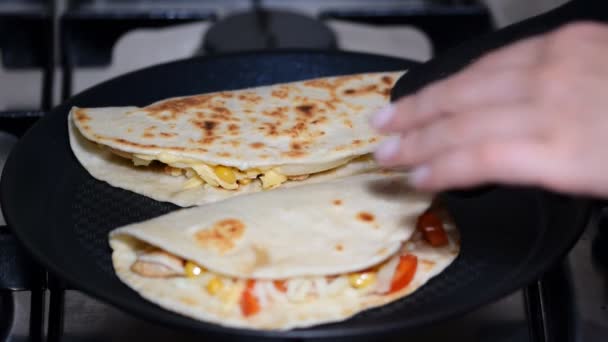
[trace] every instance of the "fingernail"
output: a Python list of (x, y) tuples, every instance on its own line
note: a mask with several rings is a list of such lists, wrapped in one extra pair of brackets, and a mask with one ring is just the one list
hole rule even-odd
[(411, 185), (415, 187), (418, 186), (423, 183), (427, 180), (430, 174), (430, 170), (429, 167), (423, 165), (421, 166), (416, 167), (411, 171), (409, 179)]
[(384, 127), (385, 126), (390, 122), (393, 117), (394, 113), (394, 109), (393, 105), (389, 104), (383, 108), (374, 115), (371, 120), (371, 125), (375, 128), (379, 129)]
[(375, 153), (375, 157), (380, 161), (387, 161), (391, 159), (396, 156), (399, 152), (401, 139), (398, 137), (391, 137), (381, 144)]

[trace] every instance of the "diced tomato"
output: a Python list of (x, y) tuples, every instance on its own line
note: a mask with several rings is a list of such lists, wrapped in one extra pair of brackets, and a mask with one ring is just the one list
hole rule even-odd
[(426, 210), (418, 219), (417, 225), (417, 229), (422, 232), (424, 238), (431, 246), (436, 247), (444, 246), (449, 243), (447, 235), (443, 226), (443, 223), (439, 215), (433, 210)]
[(287, 286), (285, 281), (283, 280), (274, 280), (273, 283), (276, 289), (281, 292), (287, 292)]
[(416, 272), (418, 261), (416, 256), (411, 254), (401, 255), (399, 263), (396, 269), (392, 280), (391, 285), (389, 292), (390, 293), (398, 291), (406, 287), (413, 279)]
[(246, 317), (256, 314), (260, 311), (260, 305), (258, 299), (254, 293), (255, 280), (248, 280), (244, 291), (241, 298), (240, 303), (242, 314)]

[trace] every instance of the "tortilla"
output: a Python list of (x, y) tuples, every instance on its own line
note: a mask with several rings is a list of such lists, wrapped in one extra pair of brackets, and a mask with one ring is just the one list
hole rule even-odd
[[(445, 225), (449, 241), (443, 247), (431, 247), (415, 229), (417, 217), (430, 206), (432, 195), (410, 191), (404, 174), (374, 173), (306, 186), (247, 195), (200, 207), (184, 209), (147, 221), (112, 230), (109, 237), (115, 271), (119, 278), (145, 298), (169, 310), (197, 319), (233, 327), (282, 330), (344, 320), (361, 311), (394, 301), (415, 291), (444, 269), (455, 259), (459, 249), (457, 232), (451, 223)], [(405, 255), (417, 257), (417, 269), (408, 285), (393, 292), (374, 292), (388, 285)], [(171, 272), (169, 276), (142, 275), (136, 266), (143, 257), (158, 261)], [(242, 305), (244, 291), (253, 291), (259, 300), (260, 310), (252, 315), (245, 314)], [(197, 277), (188, 278), (174, 259), (187, 261), (204, 269)], [(352, 286), (353, 278), (358, 279), (379, 279), (359, 289)], [(284, 292), (278, 291), (276, 281), (285, 282)], [(220, 282), (221, 289), (214, 288)]]
[(77, 159), (92, 176), (114, 186), (130, 190), (161, 201), (169, 201), (181, 206), (200, 205), (238, 195), (291, 184), (296, 185), (318, 182), (312, 178), (320, 177), (320, 181), (366, 172), (377, 168), (369, 155), (383, 139), (368, 125), (369, 115), (388, 103), (392, 85), (404, 72), (384, 72), (332, 77), (252, 88), (167, 99), (142, 108), (134, 107), (72, 108), (69, 117), (70, 145)]

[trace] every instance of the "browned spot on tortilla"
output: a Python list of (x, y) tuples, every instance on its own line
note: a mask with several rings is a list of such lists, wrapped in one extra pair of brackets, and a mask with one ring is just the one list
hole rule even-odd
[(150, 126), (144, 129), (146, 130), (143, 131), (152, 131), (156, 129), (158, 127), (154, 125), (152, 126)]
[(81, 128), (86, 131), (92, 130), (91, 129), (91, 127), (89, 125), (85, 125)]
[(189, 306), (196, 306), (200, 303), (194, 299), (190, 297), (184, 296), (183, 296), (179, 298), (180, 302)]
[(238, 96), (239, 100), (241, 100), (247, 103), (250, 103), (255, 104), (259, 103), (262, 99), (260, 96), (253, 92), (245, 92)]
[[(200, 95), (190, 96), (182, 98), (164, 101), (160, 103), (154, 105), (148, 106), (143, 108), (146, 112), (153, 116), (157, 116), (163, 112), (168, 112), (174, 114), (180, 114), (185, 112), (189, 110), (197, 109), (203, 107), (209, 100), (213, 98), (213, 95), (205, 94), (207, 95)], [(175, 119), (175, 116), (169, 116), (169, 118)], [(164, 117), (160, 117), (161, 120), (166, 120), (162, 118)]]
[(298, 113), (308, 118), (312, 117), (314, 115), (314, 111), (315, 107), (313, 104), (306, 104), (302, 105), (296, 106), (296, 111), (297, 109)]
[(235, 124), (231, 124), (228, 126), (228, 130), (231, 132), (238, 131), (239, 129), (239, 125)]
[(276, 89), (271, 92), (271, 96), (281, 99), (283, 99), (287, 98), (289, 94), (287, 89), (286, 89), (278, 88), (280, 89)]
[(309, 153), (302, 151), (290, 151), (282, 153), (282, 155), (289, 157), (296, 158), (298, 158), (306, 156)]
[(340, 151), (344, 150), (348, 148), (348, 146), (344, 145), (340, 145), (334, 148), (335, 151)]
[(325, 116), (323, 116), (319, 118), (312, 121), (311, 123), (316, 125), (317, 124), (323, 124), (327, 122), (328, 120), (329, 119)]
[(203, 145), (208, 145), (214, 143), (215, 140), (218, 139), (217, 137), (213, 136), (208, 136), (203, 138), (199, 140), (198, 139), (198, 143), (202, 144)]
[(233, 249), (237, 240), (243, 236), (245, 229), (244, 223), (237, 219), (225, 219), (215, 223), (213, 226), (208, 229), (201, 230), (196, 233), (195, 237), (198, 243), (205, 247), (209, 247), (214, 248), (223, 253)]
[(257, 128), (259, 129), (257, 130), (266, 131), (265, 134), (267, 136), (276, 136), (279, 134), (277, 129), (277, 125), (273, 123), (266, 122)]
[(231, 114), (230, 110), (224, 107), (218, 106), (214, 107), (212, 109), (215, 113), (222, 114)]
[(80, 109), (76, 109), (74, 115), (77, 121), (84, 123), (92, 119), (86, 114), (86, 110), (82, 108), (78, 108)]
[(229, 157), (232, 155), (228, 152), (224, 152), (226, 151), (217, 153), (218, 156), (223, 157)]
[(142, 136), (145, 138), (153, 138), (156, 136), (153, 134), (148, 132), (144, 132)]
[(259, 158), (263, 159), (267, 159), (270, 158), (270, 155), (266, 154), (263, 154), (259, 155)]
[(353, 124), (351, 120), (348, 119), (343, 121), (344, 125), (350, 128), (354, 127), (353, 126)]
[(338, 251), (343, 251), (344, 248), (342, 244), (336, 244), (335, 246), (335, 250)]
[(318, 88), (331, 89), (335, 89), (336, 86), (329, 81), (330, 80), (320, 79), (317, 79), (308, 81), (302, 83), (306, 86)]
[(393, 82), (393, 78), (387, 75), (381, 78), (382, 82), (388, 85), (391, 85)]
[(133, 132), (133, 128), (127, 128), (127, 132), (129, 133)]
[(255, 261), (254, 259), (253, 269), (260, 268), (266, 266), (270, 264), (270, 259), (268, 251), (265, 248), (253, 245), (252, 247), (254, 251), (255, 255)]
[(391, 92), (392, 89), (390, 88), (385, 88), (380, 91), (380, 94), (384, 95), (386, 97), (390, 96)]
[(429, 271), (433, 269), (433, 267), (437, 264), (433, 261), (428, 260), (422, 259), (421, 258), (420, 263), (422, 267), (425, 271)]
[(348, 95), (363, 95), (371, 93), (377, 92), (378, 88), (378, 86), (374, 84), (370, 85), (368, 85), (358, 89), (352, 89), (352, 88), (344, 90), (343, 94)]
[(290, 146), (291, 148), (292, 149), (298, 151), (296, 150), (301, 150), (303, 147), (301, 143), (297, 142), (292, 142)]
[(223, 92), (219, 93), (219, 96), (223, 98), (233, 98), (234, 95), (232, 93), (226, 92)]
[(378, 138), (377, 137), (373, 137), (367, 140), (369, 141), (367, 142), (372, 143), (376, 143), (374, 142), (378, 141)]
[(240, 146), (240, 142), (237, 140), (231, 140), (230, 143), (232, 147), (236, 147), (235, 148)]
[(384, 247), (380, 249), (376, 254), (381, 256), (386, 255), (388, 251), (386, 247)]
[(256, 123), (258, 121), (257, 118), (249, 118), (249, 121), (252, 123)]
[(358, 146), (362, 144), (363, 143), (360, 139), (356, 139), (352, 141), (352, 145), (354, 146)]
[(297, 122), (295, 125), (285, 130), (284, 132), (294, 138), (300, 136), (301, 133), (305, 132), (307, 126), (305, 122)]
[(338, 199), (334, 199), (336, 200), (333, 200), (333, 204), (337, 206), (343, 205), (341, 204), (343, 203), (342, 200)]
[(217, 122), (211, 121), (204, 121), (204, 129), (209, 132), (214, 130), (213, 129), (217, 126)]
[(255, 143), (251, 143), (250, 146), (251, 147), (255, 149), (257, 149), (261, 148), (265, 146), (265, 144), (261, 142), (253, 142)]
[(159, 119), (162, 121), (166, 121), (175, 120), (177, 116), (174, 114), (170, 114), (172, 115), (160, 115)]
[(164, 132), (160, 132), (159, 134), (160, 136), (165, 138), (169, 138), (177, 136), (177, 134), (176, 133)]
[(375, 216), (372, 214), (368, 212), (359, 212), (357, 216), (358, 219), (365, 222), (371, 222), (375, 220)]
[(216, 114), (218, 113), (210, 115), (210, 118), (216, 120), (220, 122), (240, 122), (241, 120), (235, 117), (233, 117), (228, 114)]
[(108, 140), (112, 141), (129, 146), (131, 146), (143, 148), (147, 148), (151, 149), (154, 148), (158, 148), (158, 146), (153, 144), (142, 144), (133, 142), (120, 138), (107, 138), (99, 136), (96, 136), (97, 139), (102, 140)]
[(263, 115), (274, 118), (283, 119), (287, 118), (287, 115), (288, 107), (279, 107), (272, 110), (266, 110), (262, 112)]

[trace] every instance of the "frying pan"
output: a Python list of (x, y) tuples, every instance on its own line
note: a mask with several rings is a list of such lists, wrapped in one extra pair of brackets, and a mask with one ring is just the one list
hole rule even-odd
[(412, 295), (389, 305), (364, 312), (344, 322), (282, 332), (227, 328), (194, 320), (165, 310), (143, 299), (117, 279), (112, 270), (107, 234), (112, 229), (132, 222), (151, 218), (178, 209), (174, 205), (155, 201), (131, 192), (112, 187), (91, 177), (80, 165), (72, 154), (68, 143), (66, 118), (70, 107), (143, 105), (169, 97), (348, 73), (396, 70), (413, 67), (414, 63), (405, 60), (365, 54), (338, 52), (283, 51), (194, 58), (147, 68), (103, 83), (72, 98), (35, 124), (20, 141), (7, 161), (0, 186), (2, 205), (7, 222), (26, 249), (51, 272), (78, 289), (138, 316), (177, 328), (232, 336), (280, 338), (329, 338), (363, 336), (372, 337), (409, 329), (460, 314), (506, 295), (531, 281), (566, 253), (580, 235), (588, 215), (589, 204), (585, 201), (549, 193), (537, 189), (496, 187), (475, 196), (461, 196), (446, 192), (444, 199), (462, 233), (462, 253), (448, 269)]

